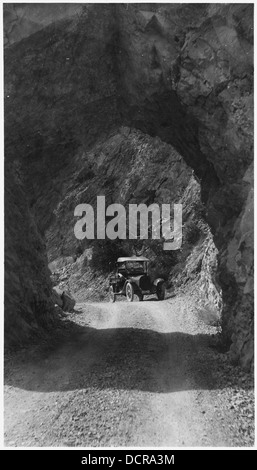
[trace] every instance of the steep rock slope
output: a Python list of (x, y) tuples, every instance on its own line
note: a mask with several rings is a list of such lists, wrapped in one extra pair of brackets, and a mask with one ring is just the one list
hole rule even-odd
[[(26, 38), (27, 28), (19, 36), (25, 38), (6, 49), (5, 57), (6, 89), (6, 158), (19, 161), (32, 210), (41, 233), (46, 236), (50, 261), (61, 255), (73, 255), (78, 248), (70, 233), (73, 222), (74, 198), (88, 202), (102, 189), (105, 172), (110, 172), (105, 179), (109, 195), (120, 199), (121, 168), (133, 174), (134, 153), (140, 152), (141, 144), (132, 145), (135, 128), (174, 147), (193, 170), (201, 190), (201, 197), (207, 212), (207, 219), (213, 231), (215, 244), (219, 252), (218, 279), (223, 291), (223, 332), (229, 344), (232, 340), (232, 357), (247, 368), (251, 367), (253, 356), (253, 289), (252, 284), (253, 268), (251, 197), (248, 167), (252, 160), (252, 34), (252, 5), (174, 4), (131, 4), (125, 5), (86, 5), (78, 13), (45, 13), (47, 27)], [(127, 190), (129, 195), (138, 187), (137, 202), (154, 198), (145, 190), (156, 191), (155, 183), (150, 172), (138, 182), (130, 176)], [(163, 161), (159, 165), (157, 151), (154, 172), (163, 172)], [(130, 136), (120, 135), (121, 124), (132, 130)], [(174, 167), (167, 162), (169, 177), (173, 175)], [(37, 21), (36, 10), (27, 18)], [(188, 181), (187, 176), (184, 183), (185, 194)], [(184, 197), (177, 191), (174, 198)]]
[[(201, 249), (208, 241), (215, 249), (213, 241), (204, 217), (204, 208), (201, 203), (199, 183), (194, 176), (192, 169), (188, 167), (179, 153), (171, 146), (165, 143), (158, 137), (154, 138), (137, 130), (126, 127), (120, 127), (107, 139), (99, 139), (88, 152), (78, 153), (67, 170), (69, 181), (54, 212), (55, 218), (45, 233), (49, 259), (54, 281), (61, 281), (60, 288), (69, 287), (78, 300), (103, 296), (108, 285), (107, 273), (114, 267), (114, 262), (118, 256), (128, 256), (138, 253), (149, 257), (151, 261), (151, 271), (153, 276), (164, 276), (169, 286), (178, 285), (196, 275), (205, 256)], [(160, 206), (168, 201), (171, 205), (171, 227), (173, 223), (173, 203), (183, 204), (183, 241), (181, 249), (177, 251), (163, 251), (163, 240), (152, 241), (151, 237), (143, 242), (128, 240), (129, 204), (151, 204), (156, 203)], [(90, 203), (94, 210), (94, 235), (96, 239), (98, 221), (97, 216), (97, 195), (105, 196), (106, 207), (113, 203), (121, 203), (126, 209), (127, 239), (119, 242), (105, 240), (77, 240), (74, 235), (74, 227), (78, 217), (74, 217), (74, 209), (79, 204)], [(199, 242), (198, 251), (191, 253), (192, 248)], [(213, 274), (205, 276), (213, 283)], [(191, 255), (190, 264), (185, 263), (189, 254)], [(180, 270), (186, 271), (183, 276), (178, 275)], [(205, 296), (211, 291), (208, 287), (205, 291)], [(209, 298), (212, 303), (215, 298)], [(100, 275), (104, 273), (104, 280)]]

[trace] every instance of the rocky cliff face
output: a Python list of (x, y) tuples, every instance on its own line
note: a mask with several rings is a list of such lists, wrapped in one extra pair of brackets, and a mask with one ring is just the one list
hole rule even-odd
[[(205, 291), (211, 295), (211, 277), (222, 288), (223, 306), (222, 320), (224, 336), (231, 347), (231, 357), (249, 369), (253, 359), (253, 258), (252, 235), (253, 230), (251, 172), (253, 138), (252, 95), (253, 62), (252, 51), (253, 44), (252, 5), (222, 4), (122, 4), (116, 5), (79, 5), (50, 11), (44, 4), (44, 17), (37, 7), (15, 10), (16, 17), (26, 10), (26, 19), (35, 23), (32, 35), (27, 23), (10, 40), (10, 21), (6, 20), (6, 32), (12, 45), (5, 49), (5, 90), (6, 160), (19, 162), (31, 210), (41, 234), (45, 236), (50, 261), (55, 262), (62, 257), (72, 256), (72, 264), (87, 246), (79, 246), (73, 234), (74, 208), (78, 202), (93, 202), (98, 194), (104, 194), (113, 202), (161, 202), (172, 203), (186, 200), (185, 208), (190, 223), (196, 215), (185, 195), (192, 194), (194, 184), (198, 186), (205, 209), (203, 225), (208, 223), (214, 237), (204, 232), (205, 243), (196, 238), (185, 249), (177, 268), (183, 271), (191, 262), (185, 262), (187, 249), (193, 246), (206, 254), (198, 266)], [(208, 258), (214, 266), (217, 251), (218, 255), (217, 269), (208, 269)], [(169, 273), (178, 280), (180, 275), (172, 265)], [(13, 9), (6, 16), (13, 18)]]
[(220, 252), (219, 261), (219, 281), (223, 289), (224, 310), (223, 315), (223, 331), (227, 338), (233, 342), (232, 355), (236, 362), (240, 356), (246, 368), (252, 362), (253, 296), (253, 247), (252, 243), (253, 219), (250, 206), (252, 195), (249, 179), (250, 167), (253, 156), (253, 96), (252, 92), (253, 62), (252, 50), (253, 38), (252, 5), (229, 5), (179, 5), (137, 6), (120, 11), (120, 65), (122, 81), (122, 99), (124, 113), (134, 125), (153, 135), (159, 135), (163, 140), (173, 144), (201, 180), (202, 198), (207, 207), (207, 218), (215, 236), (215, 242)]
[(38, 232), (35, 222), (30, 212), (26, 195), (19, 180), (17, 169), (11, 168), (6, 163), (5, 188), (5, 301), (5, 345), (10, 346), (20, 345), (29, 340), (32, 335), (39, 335), (42, 331), (51, 327), (55, 319), (54, 306), (51, 299), (52, 293), (45, 244)]

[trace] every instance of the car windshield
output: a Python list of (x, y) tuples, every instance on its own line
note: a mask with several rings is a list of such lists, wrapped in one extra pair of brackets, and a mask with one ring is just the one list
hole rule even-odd
[(139, 274), (146, 272), (146, 262), (142, 261), (127, 261), (118, 264), (118, 272), (125, 271), (132, 273), (141, 273)]

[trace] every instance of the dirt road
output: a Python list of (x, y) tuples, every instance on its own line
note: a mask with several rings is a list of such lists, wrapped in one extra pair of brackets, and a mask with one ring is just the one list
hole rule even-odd
[(25, 351), (7, 367), (5, 391), (5, 446), (97, 446), (101, 447), (132, 446), (170, 447), (195, 446), (231, 446), (235, 443), (232, 426), (234, 410), (220, 413), (220, 396), (213, 378), (208, 356), (210, 335), (204, 333), (206, 327), (198, 324), (184, 301), (172, 299), (161, 302), (155, 301), (82, 304), (78, 305), (79, 313), (73, 314), (66, 320), (71, 326), (69, 335), (56, 345), (43, 351)]

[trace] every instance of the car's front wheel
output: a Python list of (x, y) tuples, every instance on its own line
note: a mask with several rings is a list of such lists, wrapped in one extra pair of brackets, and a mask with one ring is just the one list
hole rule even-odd
[(133, 286), (129, 281), (126, 286), (126, 297), (129, 302), (132, 302), (134, 299), (134, 290)]
[(164, 283), (161, 284), (161, 285), (157, 287), (157, 294), (158, 300), (164, 300), (165, 298), (166, 289)]
[(116, 300), (116, 296), (114, 292), (113, 286), (110, 286), (109, 291), (109, 298), (110, 302), (114, 303)]

